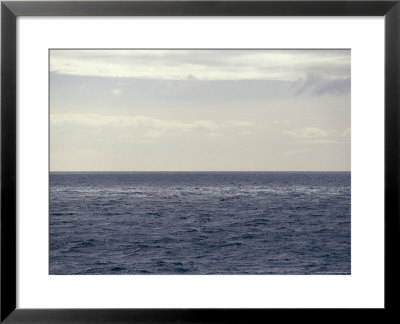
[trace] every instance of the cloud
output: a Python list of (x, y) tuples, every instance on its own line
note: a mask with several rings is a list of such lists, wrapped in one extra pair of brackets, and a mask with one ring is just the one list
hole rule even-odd
[(315, 144), (335, 144), (340, 143), (340, 141), (329, 139), (314, 139), (316, 140), (311, 140), (297, 141), (296, 143)]
[(215, 138), (219, 137), (223, 137), (224, 135), (221, 133), (210, 133), (206, 135), (210, 137), (215, 137)]
[[(208, 120), (195, 120), (191, 121), (177, 120), (159, 119), (147, 116), (139, 115), (103, 115), (86, 113), (88, 114), (52, 114), (50, 117), (50, 123), (52, 127), (65, 127), (69, 128), (73, 127), (94, 128), (102, 129), (111, 128), (116, 128), (120, 130), (135, 129), (141, 130), (141, 134), (154, 139), (160, 137), (165, 132), (179, 131), (180, 132), (191, 132), (196, 131), (205, 132), (210, 136), (221, 136), (220, 131), (231, 128), (242, 130), (253, 126), (253, 123), (249, 121), (235, 120), (220, 121), (220, 122)], [(124, 131), (118, 138), (123, 141), (129, 141), (133, 140), (133, 135), (129, 132)]]
[(275, 125), (287, 125), (291, 123), (289, 120), (274, 120), (272, 123)]
[(286, 131), (282, 133), (290, 136), (295, 140), (291, 144), (299, 145), (300, 144), (334, 144), (343, 143), (343, 138), (342, 134), (338, 131), (330, 130), (325, 130), (320, 128), (312, 127), (306, 127), (308, 128), (297, 129)]
[(74, 152), (74, 155), (77, 159), (82, 160), (95, 159), (104, 157), (104, 153), (93, 150), (78, 150)]
[(253, 134), (252, 133), (252, 132), (248, 130), (246, 130), (241, 132), (240, 131), (240, 135), (245, 135), (245, 136)]
[(283, 153), (286, 155), (293, 155), (309, 152), (312, 150), (309, 148), (305, 148), (303, 149), (292, 150), (286, 151)]
[(200, 80), (277, 80), (294, 81), (306, 78), (307, 74), (323, 75), (333, 79), (345, 79), (350, 77), (350, 50), (345, 50), (50, 50), (50, 71), (59, 74), (86, 76), (148, 79), (181, 80), (191, 81)]
[(88, 86), (88, 84), (86, 83), (84, 83), (80, 85), (79, 90), (80, 92), (86, 90)]
[(122, 90), (120, 89), (112, 89), (111, 92), (112, 94), (117, 95), (121, 95), (122, 94)]
[(151, 131), (147, 131), (145, 134), (146, 137), (154, 138), (154, 139), (159, 137), (162, 136), (163, 132), (162, 131), (154, 130), (149, 130)]
[(250, 127), (254, 125), (254, 123), (249, 121), (245, 121), (239, 120), (241, 121), (233, 120), (228, 120), (222, 123), (223, 128), (224, 127), (231, 127), (246, 128)]
[(198, 79), (194, 76), (192, 74), (188, 74), (186, 77), (186, 80), (193, 81), (197, 81)]
[(134, 140), (134, 136), (130, 133), (124, 133), (118, 136), (118, 140), (124, 142), (132, 142)]
[(308, 128), (297, 129), (286, 131), (282, 133), (290, 136), (296, 139), (315, 139), (329, 136), (330, 132), (327, 131), (319, 128), (313, 127), (306, 127)]
[(350, 135), (351, 134), (351, 130), (352, 129), (348, 128), (342, 132), (341, 135), (342, 137), (346, 137)]

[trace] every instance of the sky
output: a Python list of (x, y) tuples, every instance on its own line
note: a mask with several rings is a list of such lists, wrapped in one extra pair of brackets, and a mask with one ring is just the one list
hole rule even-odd
[(50, 50), (50, 171), (350, 171), (351, 100), (351, 50), (242, 50), (226, 49), (222, 50)]

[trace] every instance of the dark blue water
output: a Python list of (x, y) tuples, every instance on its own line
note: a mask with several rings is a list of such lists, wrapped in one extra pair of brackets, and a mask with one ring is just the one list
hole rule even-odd
[(131, 172), (127, 173), (50, 173), (50, 253), (49, 274), (350, 274), (350, 215), (351, 207), (350, 172)]

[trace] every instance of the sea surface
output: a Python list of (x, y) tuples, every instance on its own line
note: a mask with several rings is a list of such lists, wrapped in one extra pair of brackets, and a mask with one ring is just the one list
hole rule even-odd
[(111, 275), (134, 274), (230, 274), (234, 275), (251, 274), (351, 274), (351, 172), (108, 172), (79, 173), (50, 173), (49, 257), (49, 273), (60, 275), (104, 274)]

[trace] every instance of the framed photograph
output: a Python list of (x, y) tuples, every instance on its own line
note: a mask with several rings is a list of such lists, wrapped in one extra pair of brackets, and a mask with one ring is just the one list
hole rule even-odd
[(395, 262), (399, 251), (399, 209), (398, 205), (400, 8), (399, 1), (71, 1), (3, 1), (1, 7), (1, 167), (1, 321), (7, 323), (52, 322), (56, 323), (239, 322), (288, 311), (308, 317), (320, 309), (340, 318), (342, 311), (370, 310), (363, 313), (380, 319), (396, 312), (399, 283)]

